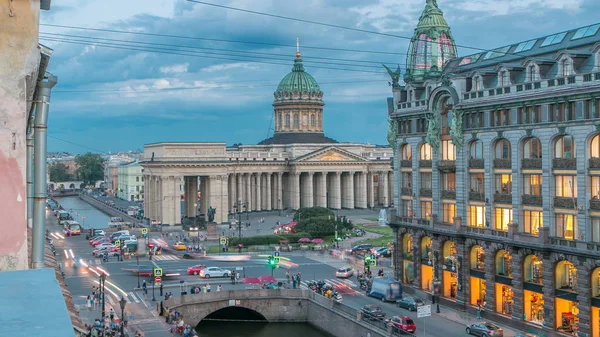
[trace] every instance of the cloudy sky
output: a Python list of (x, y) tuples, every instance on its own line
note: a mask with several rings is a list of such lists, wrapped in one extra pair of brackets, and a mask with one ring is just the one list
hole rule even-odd
[[(325, 106), (324, 128), (327, 135), (339, 141), (386, 144), (386, 98), (389, 94), (388, 78), (380, 64), (404, 67), (408, 42), (426, 0), (205, 0), (220, 5), (377, 32), (387, 35), (358, 32), (265, 16), (181, 0), (53, 0), (52, 11), (42, 13), (40, 32), (41, 42), (55, 50), (49, 70), (60, 78), (53, 92), (49, 133), (49, 150), (79, 153), (90, 151), (109, 152), (142, 148), (145, 143), (168, 141), (219, 141), (233, 143), (253, 144), (271, 135), (273, 92), (279, 82), (291, 69), (295, 51), (295, 40), (299, 37), (306, 70), (316, 78), (324, 92)], [(476, 52), (471, 47), (488, 49), (597, 22), (600, 2), (595, 0), (437, 0), (452, 28), (461, 56)]]

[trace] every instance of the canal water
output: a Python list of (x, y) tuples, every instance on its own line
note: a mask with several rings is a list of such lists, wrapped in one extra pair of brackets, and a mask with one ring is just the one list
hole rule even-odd
[(72, 196), (70, 197), (60, 197), (55, 199), (66, 211), (70, 212), (74, 220), (78, 222), (86, 229), (92, 228), (98, 229), (107, 228), (110, 217), (76, 196)]

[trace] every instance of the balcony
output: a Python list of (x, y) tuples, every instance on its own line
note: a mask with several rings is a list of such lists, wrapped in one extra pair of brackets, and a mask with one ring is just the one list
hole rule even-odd
[(421, 188), (420, 191), (420, 197), (432, 197), (432, 189), (428, 188)]
[(419, 167), (422, 168), (431, 168), (432, 166), (432, 160), (419, 160)]
[(550, 239), (550, 243), (553, 245), (557, 245), (559, 246), (573, 248), (577, 248), (577, 242), (573, 240), (569, 240), (559, 237), (551, 237)]
[(413, 192), (412, 193), (412, 188), (408, 187), (402, 187), (401, 190), (401, 195), (406, 196), (412, 196)]
[(512, 194), (499, 193), (495, 193), (494, 196), (494, 201), (495, 203), (504, 204), (512, 204)]
[(600, 169), (600, 158), (590, 158), (589, 161), (589, 168), (592, 169)]
[(454, 190), (442, 190), (442, 199), (456, 199), (456, 191)]
[(410, 160), (401, 160), (400, 164), (402, 168), (412, 168), (412, 161)]
[(595, 210), (600, 211), (600, 200), (598, 199), (592, 199), (591, 198), (589, 207), (591, 210)]
[(577, 202), (575, 198), (569, 197), (554, 197), (554, 207), (559, 208), (571, 209), (575, 209), (577, 206)]
[(456, 162), (453, 160), (439, 160), (437, 163), (437, 167), (439, 171), (444, 172), (455, 172), (456, 170)]
[(468, 166), (469, 164), (469, 168), (474, 169), (484, 169), (484, 160), (482, 159), (469, 159)]
[(485, 201), (485, 197), (483, 192), (471, 191), (469, 193), (469, 200), (472, 201), (478, 201), (483, 202)]
[(540, 158), (528, 158), (526, 159), (522, 159), (521, 168), (524, 169), (542, 169), (542, 159)]
[(522, 195), (522, 203), (523, 205), (542, 206), (543, 204), (543, 197), (540, 195)]
[(494, 159), (493, 161), (493, 165), (494, 169), (511, 169), (511, 160), (509, 159)]
[(576, 158), (554, 158), (553, 161), (553, 169), (566, 170), (575, 170), (577, 169)]

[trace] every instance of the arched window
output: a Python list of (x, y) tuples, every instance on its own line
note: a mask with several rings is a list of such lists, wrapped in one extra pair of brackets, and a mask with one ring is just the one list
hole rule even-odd
[(542, 158), (542, 151), (540, 139), (533, 137), (525, 140), (523, 150), (523, 159), (538, 159)]
[(442, 135), (448, 135), (450, 130), (451, 123), (454, 116), (452, 109), (452, 104), (449, 99), (450, 98), (444, 98), (441, 102), (439, 107), (441, 112), (441, 131)]
[(590, 158), (600, 158), (600, 134), (596, 134), (592, 139), (590, 143)]
[(472, 79), (473, 86), (473, 91), (478, 91), (483, 90), (483, 86), (482, 79), (479, 75), (475, 75)]
[(316, 117), (313, 113), (311, 116), (311, 126), (315, 127), (316, 125)]
[(544, 275), (543, 261), (534, 255), (528, 255), (524, 260), (523, 267), (523, 271), (524, 281), (530, 283), (541, 284), (543, 283)]
[(470, 269), (485, 271), (485, 251), (482, 247), (478, 245), (473, 245), (470, 251)]
[(559, 136), (555, 143), (554, 158), (559, 159), (566, 159), (575, 158), (575, 145), (574, 138), (569, 135)]
[(538, 77), (537, 69), (536, 65), (532, 64), (528, 66), (527, 75), (528, 82), (533, 82), (538, 80), (539, 76)]
[(571, 59), (567, 57), (566, 57), (562, 59), (561, 64), (561, 73), (563, 77), (571, 76), (574, 73), (573, 68), (573, 64)]
[(278, 118), (278, 124), (280, 128), (283, 126), (283, 115), (281, 112), (277, 114)]
[(495, 152), (495, 159), (510, 159), (511, 157), (511, 149), (510, 142), (506, 139), (501, 139), (496, 142), (495, 149), (494, 154)]
[(507, 277), (512, 277), (512, 255), (508, 251), (504, 250), (499, 250), (496, 254), (495, 263), (496, 275), (506, 276)]
[(431, 146), (427, 143), (425, 143), (421, 145), (420, 152), (419, 160), (432, 160), (432, 150)]
[(476, 140), (470, 143), (470, 159), (483, 159), (483, 144), (481, 140)]
[(409, 161), (412, 160), (412, 149), (410, 145), (408, 144), (404, 144), (401, 148), (401, 160), (405, 160)]
[(285, 117), (285, 125), (286, 127), (290, 127), (291, 125), (291, 119), (290, 114), (286, 114)]
[(455, 145), (449, 140), (443, 140), (441, 143), (442, 160), (449, 160), (451, 161), (456, 160), (456, 152)]
[(555, 269), (555, 289), (558, 289), (570, 291), (577, 291), (578, 287), (577, 269), (574, 264), (568, 261), (564, 260), (557, 263)]
[(510, 73), (506, 69), (502, 69), (498, 74), (498, 83), (499, 87), (503, 87), (508, 86), (511, 84), (510, 81)]
[(299, 127), (300, 125), (300, 119), (299, 114), (294, 114), (294, 127)]

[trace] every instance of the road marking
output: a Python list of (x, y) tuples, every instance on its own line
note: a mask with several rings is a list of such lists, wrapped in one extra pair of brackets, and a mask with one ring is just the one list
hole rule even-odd
[(140, 303), (140, 300), (136, 297), (134, 292), (130, 292), (129, 295), (129, 297), (131, 297), (135, 303)]
[(157, 255), (153, 256), (153, 260), (162, 261), (174, 261), (181, 260), (180, 256), (168, 254), (166, 255)]

